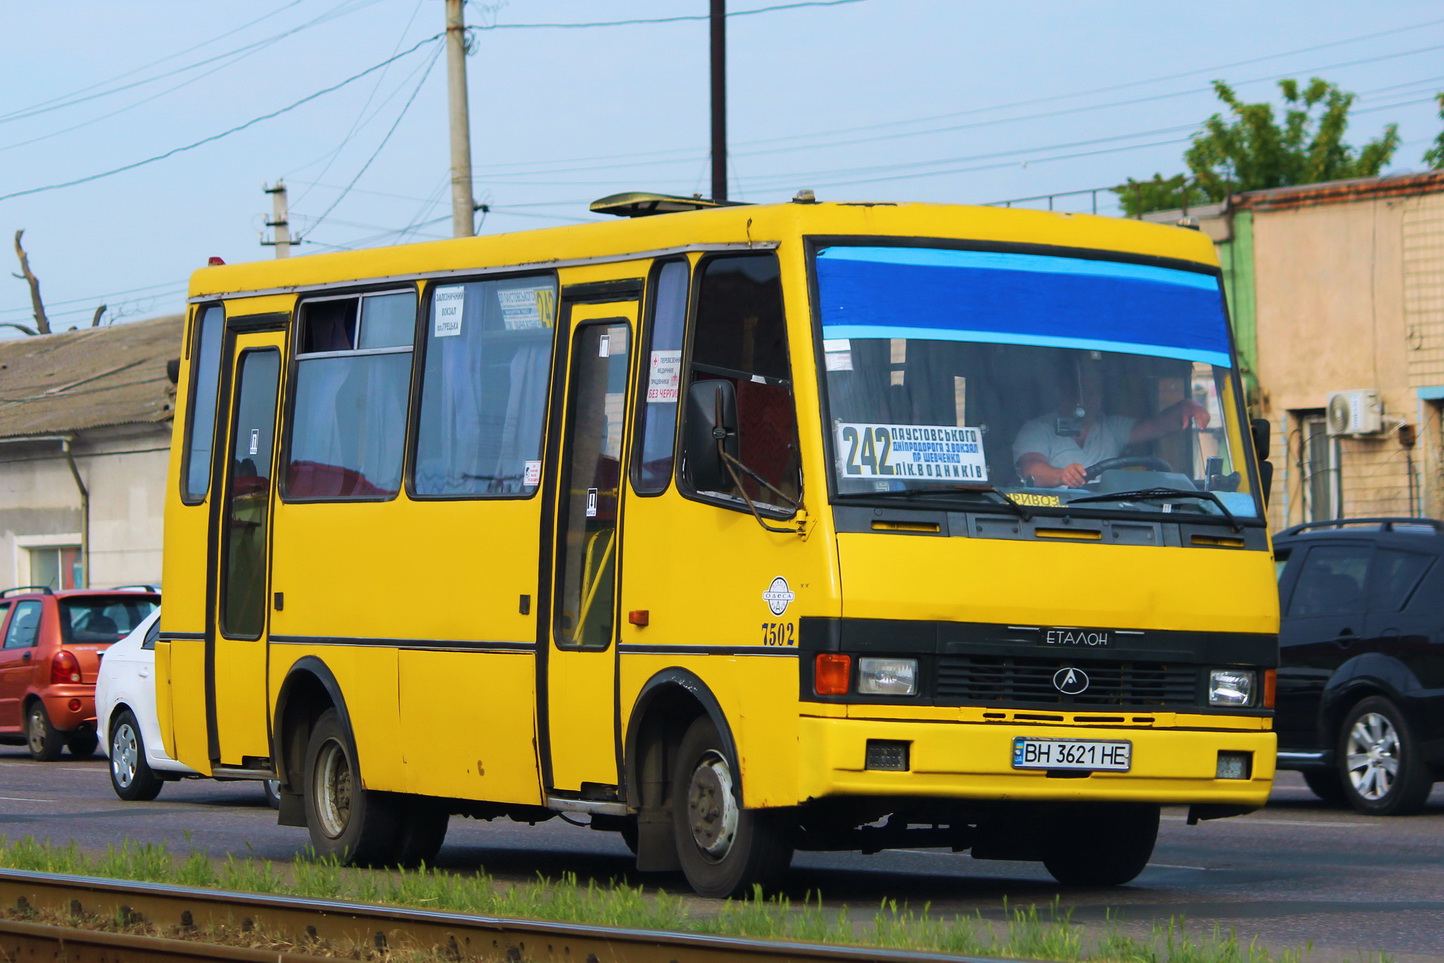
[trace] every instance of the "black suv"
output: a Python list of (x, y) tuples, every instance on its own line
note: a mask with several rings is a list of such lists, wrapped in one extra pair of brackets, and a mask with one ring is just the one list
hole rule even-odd
[(1279, 740), (1278, 767), (1302, 771), (1309, 788), (1325, 801), (1344, 802), (1367, 814), (1398, 815), (1421, 809), (1436, 779), (1444, 778), (1444, 522), (1428, 518), (1362, 518), (1303, 524), (1287, 529), (1274, 538), (1281, 603), (1280, 652), (1275, 723)]

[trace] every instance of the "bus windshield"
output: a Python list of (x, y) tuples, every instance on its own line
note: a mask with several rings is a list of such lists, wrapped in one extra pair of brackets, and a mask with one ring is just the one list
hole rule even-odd
[(837, 244), (818, 248), (814, 256), (835, 489), (841, 499), (935, 495), (927, 504), (946, 505), (950, 494), (964, 501), (993, 489), (1022, 505), (1092, 513), (1175, 513), (1228, 520), (1262, 517), (1246, 461), (1226, 316), (1216, 274), (1100, 258), (1028, 253)]

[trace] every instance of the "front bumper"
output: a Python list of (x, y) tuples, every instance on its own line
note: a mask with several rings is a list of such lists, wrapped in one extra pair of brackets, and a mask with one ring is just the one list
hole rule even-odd
[[(809, 717), (800, 720), (800, 759), (813, 761), (800, 772), (800, 801), (852, 796), (902, 796), (990, 801), (1130, 801), (1182, 805), (1262, 806), (1269, 796), (1275, 769), (1276, 735), (1257, 726), (1260, 720), (1239, 720), (1250, 728), (1206, 730), (1184, 726), (1210, 717), (1181, 717), (1173, 721), (1179, 728), (1145, 728), (1122, 726), (1057, 726), (1009, 723)], [(1012, 740), (1019, 736), (1046, 739), (1126, 740), (1132, 743), (1132, 764), (1129, 772), (1069, 772), (1065, 778), (1039, 770), (1012, 769)], [(908, 743), (907, 771), (866, 769), (867, 743), (872, 740)], [(1217, 779), (1220, 751), (1250, 754), (1251, 765), (1248, 779)]]

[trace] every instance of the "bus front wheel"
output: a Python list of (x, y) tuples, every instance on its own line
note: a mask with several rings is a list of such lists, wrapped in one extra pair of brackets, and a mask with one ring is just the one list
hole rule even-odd
[(1044, 865), (1057, 882), (1072, 886), (1117, 886), (1133, 880), (1146, 866), (1153, 852), (1159, 825), (1160, 806), (1152, 804), (1128, 803), (1100, 804), (1077, 805), (1066, 811), (1054, 826)]
[(364, 789), (358, 777), (354, 741), (334, 708), (325, 711), (317, 720), (309, 739), (306, 756), (305, 806), (307, 826), (314, 849), (320, 857), (334, 857), (348, 865), (377, 865), (395, 860), (398, 821), (394, 796)]
[(767, 884), (788, 868), (793, 849), (774, 812), (742, 808), (736, 784), (736, 766), (711, 720), (703, 716), (692, 723), (679, 745), (672, 785), (672, 809), (674, 837), (681, 866), (690, 885), (699, 895), (726, 898), (758, 884)]

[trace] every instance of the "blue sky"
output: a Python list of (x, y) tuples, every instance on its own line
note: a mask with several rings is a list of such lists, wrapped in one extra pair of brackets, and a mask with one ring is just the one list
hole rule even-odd
[[(120, 322), (180, 311), (189, 273), (215, 255), (233, 263), (272, 257), (259, 242), (272, 203), (261, 186), (285, 178), (301, 254), (445, 237), (450, 229), (442, 0), (81, 0), (75, 3), (6, 4), (0, 22), (0, 220), (6, 269), (0, 280), (0, 322), (30, 323), (30, 300), (9, 242), (20, 228), (56, 330), (87, 324), (100, 303)], [(1443, 127), (1431, 96), (1444, 89), (1444, 7), (1401, 0), (1369, 8), (1333, 0), (1204, 3), (929, 0), (728, 0), (729, 189), (732, 199), (770, 203), (809, 187), (822, 199), (984, 203), (1089, 190), (1179, 170), (1190, 135), (1218, 106), (1209, 82), (1224, 79), (1247, 101), (1278, 100), (1277, 78), (1321, 76), (1358, 95), (1348, 139), (1356, 147), (1397, 122), (1403, 140), (1390, 171), (1423, 170), (1421, 156)], [(470, 0), (466, 20), (476, 28), (468, 64), (476, 200), (489, 206), (478, 231), (496, 233), (590, 220), (588, 201), (617, 191), (710, 192), (707, 0)], [(1093, 194), (1057, 199), (1057, 206), (1091, 211)], [(1107, 193), (1098, 196), (1100, 214), (1118, 212)]]

